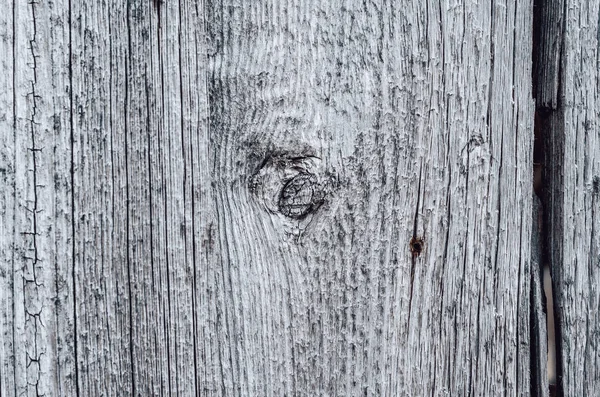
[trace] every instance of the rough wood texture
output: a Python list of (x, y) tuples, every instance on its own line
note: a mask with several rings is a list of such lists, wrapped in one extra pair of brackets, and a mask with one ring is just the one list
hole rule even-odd
[(73, 294), (70, 286), (72, 258), (72, 229), (70, 168), (72, 164), (69, 125), (71, 114), (69, 104), (69, 51), (68, 8), (65, 0), (49, 3), (15, 2), (4, 7), (0, 17), (2, 33), (2, 59), (0, 137), (2, 146), (0, 160), (0, 189), (2, 196), (0, 207), (0, 247), (2, 262), (0, 266), (0, 338), (0, 394), (9, 396), (26, 395), (72, 395), (74, 366), (72, 348)]
[(81, 395), (110, 395), (121, 389), (133, 395), (199, 395), (206, 361), (200, 357), (203, 343), (210, 343), (210, 337), (197, 328), (212, 320), (203, 315), (204, 301), (198, 302), (197, 292), (207, 287), (203, 273), (218, 262), (207, 260), (203, 242), (208, 239), (208, 219), (212, 217), (207, 197), (211, 188), (207, 148), (206, 65), (201, 4), (190, 2), (113, 1), (108, 3), (84, 2), (73, 7), (73, 99), (75, 220), (75, 278), (77, 355)]
[[(223, 255), (217, 279), (219, 293), (215, 307), (225, 307), (216, 324), (221, 350), (209, 363), (214, 370), (209, 389), (217, 394), (268, 395), (405, 395), (528, 394), (530, 390), (530, 269), (532, 121), (530, 38), (531, 8), (524, 3), (442, 5), (425, 2), (399, 4), (347, 1), (342, 4), (305, 1), (268, 2), (212, 1), (206, 6), (211, 46), (209, 88), (210, 120), (217, 188), (218, 248)], [(312, 174), (317, 180), (313, 189), (325, 193), (325, 201), (317, 210), (301, 220), (287, 218), (278, 207), (284, 184), (299, 174)], [(425, 240), (421, 255), (412, 255), (408, 243), (415, 237)]]
[(560, 56), (560, 89), (557, 109), (546, 116), (546, 158), (545, 162), (547, 191), (545, 204), (549, 212), (547, 227), (549, 252), (554, 288), (559, 379), (559, 391), (565, 396), (597, 396), (600, 389), (600, 238), (598, 217), (600, 188), (599, 89), (599, 21), (600, 1), (564, 1), (564, 21), (559, 31), (562, 40)]
[(558, 107), (561, 76), (561, 56), (563, 49), (563, 33), (565, 5), (565, 0), (534, 0), (534, 24), (533, 34), (534, 43), (533, 54), (534, 68), (533, 89), (538, 109), (552, 110)]
[(533, 101), (531, 89), (531, 55), (532, 5), (526, 2), (338, 1), (297, 0), (275, 1), (209, 0), (205, 1), (59, 2), (15, 2), (0, 15), (2, 60), (1, 105), (0, 235), (0, 395), (95, 395), (310, 396), (531, 395), (542, 363), (535, 364), (538, 309), (536, 260), (531, 259)]
[(550, 392), (549, 387), (550, 372), (548, 367), (552, 364), (549, 361), (547, 324), (546, 299), (543, 283), (543, 261), (545, 257), (543, 254), (543, 232), (544, 218), (543, 205), (538, 195), (533, 195), (532, 240), (532, 260), (531, 275), (532, 279), (531, 288), (531, 314), (532, 338), (531, 342), (532, 346), (531, 365), (532, 387), (531, 391), (533, 396), (544, 397), (548, 397)]

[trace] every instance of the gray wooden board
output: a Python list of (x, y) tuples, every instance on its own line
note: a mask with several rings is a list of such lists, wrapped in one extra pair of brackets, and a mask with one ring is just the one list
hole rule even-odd
[(205, 1), (14, 2), (0, 17), (2, 52), (13, 55), (2, 59), (1, 178), (0, 395), (238, 395), (242, 396), (323, 395), (529, 395), (532, 390), (532, 325), (539, 314), (531, 252), (533, 102), (531, 84), (531, 41), (532, 5), (526, 2), (338, 1)]
[(72, 258), (71, 151), (69, 128), (71, 115), (69, 103), (69, 11), (66, 0), (51, 3), (31, 4), (27, 2), (16, 2), (5, 5), (0, 16), (2, 55), (0, 137), (2, 148), (0, 152), (0, 188), (2, 195), (0, 206), (0, 276), (0, 395), (72, 395), (74, 388), (73, 334), (74, 306), (72, 283)]
[[(219, 382), (210, 387), (222, 394), (265, 395), (355, 395), (365, 392), (372, 395), (513, 394), (529, 393), (529, 327), (530, 247), (532, 104), (530, 88), (530, 5), (465, 3), (452, 8), (423, 2), (401, 4), (293, 2), (262, 3), (216, 2), (206, 5), (209, 35), (215, 54), (210, 57), (209, 103), (211, 107), (210, 138), (214, 145), (220, 251), (224, 254), (220, 303), (226, 308), (217, 327), (222, 338)], [(324, 205), (301, 221), (288, 219), (277, 211), (277, 193), (282, 183), (298, 172), (314, 173), (327, 194)], [(426, 240), (422, 255), (413, 257), (407, 246), (415, 235)]]
[(600, 210), (599, 196), (600, 192), (599, 85), (598, 52), (600, 29), (598, 25), (600, 2), (563, 1), (563, 10), (555, 12), (561, 17), (560, 34), (561, 40), (559, 84), (557, 88), (558, 106), (547, 116), (546, 183), (548, 187), (546, 205), (551, 210), (548, 222), (549, 259), (552, 267), (556, 316), (558, 369), (561, 376), (559, 389), (567, 396), (596, 396), (600, 391), (600, 248), (599, 219), (596, 213)]

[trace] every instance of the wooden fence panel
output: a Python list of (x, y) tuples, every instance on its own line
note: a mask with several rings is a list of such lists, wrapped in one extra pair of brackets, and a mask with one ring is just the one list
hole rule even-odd
[(270, 396), (529, 395), (543, 392), (539, 377), (546, 362), (538, 358), (540, 331), (539, 260), (532, 256), (532, 174), (534, 103), (532, 97), (532, 4), (517, 1), (493, 2), (255, 0), (59, 2), (15, 2), (0, 17), (0, 26), (11, 34), (0, 36), (0, 49), (11, 55), (3, 61), (0, 81), (1, 129), (0, 208), (0, 395), (133, 395)]
[(548, 213), (546, 226), (548, 260), (551, 266), (554, 285), (554, 303), (556, 318), (559, 392), (566, 396), (596, 396), (600, 389), (600, 221), (596, 214), (600, 209), (600, 125), (599, 76), (598, 62), (600, 55), (599, 24), (600, 1), (583, 2), (566, 0), (551, 2), (544, 15), (543, 26), (548, 29), (544, 35), (553, 38), (555, 50), (546, 57), (542, 55), (539, 68), (546, 71), (547, 78), (556, 81), (555, 85), (541, 84), (549, 91), (538, 96), (538, 112), (544, 120), (545, 162), (545, 208)]

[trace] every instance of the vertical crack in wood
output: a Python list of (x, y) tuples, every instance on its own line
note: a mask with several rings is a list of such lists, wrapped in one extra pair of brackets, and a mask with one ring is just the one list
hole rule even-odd
[[(16, 4), (17, 0), (13, 0), (12, 7), (12, 47), (13, 61), (12, 84), (13, 91), (12, 95), (13, 109), (13, 144), (16, 144), (17, 136), (17, 76), (16, 72), (17, 66), (17, 54), (16, 31), (16, 16), (17, 18)], [(17, 361), (16, 357), (17, 353), (16, 346), (16, 321), (12, 321), (12, 360), (13, 388), (14, 396), (18, 396), (17, 389)], [(11, 305), (11, 313), (14, 319), (16, 311), (16, 296), (14, 276), (11, 283), (12, 288)], [(12, 238), (14, 243), (16, 236), (16, 222), (14, 222), (17, 206), (16, 196), (13, 202), (13, 210), (12, 208), (13, 217)], [(17, 273), (16, 256), (15, 250), (13, 250), (11, 257), (12, 266), (11, 270), (13, 275)], [(13, 164), (17, 165), (17, 151), (14, 150)], [(12, 192), (16, 192), (16, 178), (13, 178)]]
[[(182, 44), (182, 28), (181, 23), (183, 17), (182, 10), (182, 3), (180, 0), (178, 4), (179, 22), (177, 35), (178, 49), (177, 56), (178, 54), (179, 78), (179, 98), (180, 104), (183, 108), (185, 102), (183, 93), (184, 89), (184, 85), (183, 76), (184, 72), (183, 67)], [(185, 149), (185, 118), (184, 111), (180, 111), (180, 118), (181, 154), (183, 161), (183, 185), (182, 189), (183, 195), (183, 208), (187, 207), (187, 193), (186, 188), (187, 180), (187, 172), (186, 159), (187, 153)], [(177, 354), (177, 343), (175, 343), (175, 348), (176, 352), (175, 357), (175, 386), (177, 390), (180, 390), (179, 383), (180, 376), (178, 375), (179, 363), (179, 354)], [(187, 240), (187, 233), (183, 233), (185, 255), (186, 259), (188, 257), (187, 252), (188, 243)], [(186, 231), (187, 229), (187, 220), (185, 216), (183, 218), (183, 226)], [(196, 363), (194, 361), (194, 374), (197, 373)], [(191, 314), (193, 318), (195, 310)], [(196, 379), (196, 374), (193, 378)], [(195, 383), (195, 390), (197, 387)]]
[[(193, 349), (194, 377), (194, 385), (195, 395), (201, 395), (200, 391), (199, 378), (200, 374), (199, 367), (198, 348), (196, 335), (198, 335), (197, 315), (198, 311), (197, 304), (197, 273), (198, 269), (196, 252), (197, 248), (196, 237), (195, 239), (197, 229), (195, 219), (196, 214), (195, 191), (195, 187), (196, 176), (194, 172), (194, 164), (192, 159), (190, 166), (191, 190), (190, 196), (191, 212), (191, 233), (192, 237), (191, 241), (192, 249), (192, 300), (191, 304), (192, 326), (193, 339), (192, 337)], [(194, 140), (190, 133), (189, 144), (190, 159), (194, 154)], [(182, 77), (184, 70), (180, 69), (181, 101), (183, 107), (183, 84)], [(181, 0), (179, 10), (181, 23), (183, 17), (182, 6)], [(205, 34), (203, 21), (200, 22), (202, 34)], [(184, 112), (181, 113), (182, 131), (183, 131)], [(181, 66), (181, 44), (180, 46), (180, 68)], [(159, 20), (160, 21), (160, 8), (158, 9)], [(182, 138), (182, 144), (184, 144), (183, 137)], [(185, 191), (185, 182), (184, 184), (184, 193)], [(160, 29), (160, 22), (159, 23), (159, 31)], [(180, 32), (183, 30), (180, 27)]]
[(542, 232), (542, 205), (538, 196), (534, 194), (532, 205), (531, 268), (530, 299), (530, 332), (531, 348), (530, 353), (531, 383), (531, 396), (548, 397), (549, 387), (547, 373), (547, 332), (545, 308), (545, 297), (543, 289), (543, 263), (542, 247), (543, 243)]
[[(562, 90), (562, 62), (566, 6), (565, 0), (534, 0), (533, 39), (533, 65), (532, 72), (533, 92), (536, 105), (534, 127), (534, 198), (533, 231), (537, 241), (532, 241), (534, 265), (537, 258), (538, 265), (531, 274), (535, 277), (532, 294), (539, 293), (537, 284), (542, 282), (544, 265), (549, 265), (551, 270), (550, 275), (555, 276), (557, 267), (562, 263), (562, 249), (560, 245), (563, 236), (562, 205), (563, 187), (564, 139), (563, 118), (560, 99)], [(544, 385), (543, 395), (548, 395), (551, 385), (547, 373), (555, 372), (557, 383), (554, 396), (563, 396), (561, 380), (562, 376), (560, 346), (561, 334), (559, 316), (555, 315), (554, 330), (555, 337), (556, 359), (553, 364), (548, 360), (546, 372), (537, 367), (536, 374), (546, 374), (545, 379), (538, 379), (540, 386)], [(539, 338), (543, 335), (539, 332), (534, 336), (537, 343), (532, 347), (537, 349), (537, 360), (532, 361), (532, 365), (544, 365), (539, 359), (543, 356), (547, 359), (547, 351), (540, 351), (544, 341)], [(539, 307), (537, 294), (532, 301), (532, 311), (541, 311), (546, 319), (546, 302), (544, 292), (538, 299), (544, 307)], [(547, 328), (547, 323), (538, 324), (538, 331), (545, 329), (548, 336), (552, 335)], [(553, 292), (552, 299), (555, 310), (560, 310)], [(548, 339), (543, 347), (547, 349), (552, 340)], [(537, 216), (542, 219), (537, 223)]]
[(553, 369), (556, 377), (555, 396), (560, 397), (564, 396), (562, 380), (562, 348), (561, 309), (558, 300), (558, 292), (556, 288), (557, 278), (560, 274), (560, 267), (564, 263), (562, 243), (564, 239), (563, 206), (564, 186), (563, 180), (564, 156), (564, 133), (562, 112), (557, 112), (548, 116), (548, 121), (546, 130), (549, 134), (543, 136), (545, 148), (544, 159), (544, 185), (543, 189), (544, 215), (543, 229), (544, 249), (542, 257), (546, 257), (550, 269), (551, 285), (551, 298), (554, 310), (554, 340), (556, 356), (555, 364)]
[[(73, 47), (72, 33), (73, 27), (72, 4), (71, 0), (68, 0), (68, 40), (69, 62), (68, 68), (69, 90), (69, 117), (70, 139), (70, 151), (71, 149), (70, 159), (71, 209), (71, 234), (72, 262), (71, 277), (73, 292), (73, 333), (75, 385), (76, 396), (80, 396), (78, 362), (79, 364), (78, 347), (78, 328), (77, 324), (78, 318), (77, 306), (76, 247), (75, 206), (75, 185), (74, 130), (74, 123), (73, 116), (74, 112), (73, 89)], [(58, 295), (58, 284), (56, 294)]]
[(31, 214), (31, 230), (20, 233), (24, 239), (31, 239), (31, 246), (27, 245), (27, 251), (32, 251), (31, 255), (23, 254), (23, 261), (30, 262), (31, 268), (25, 264), (22, 275), (23, 287), (24, 331), (27, 336), (32, 335), (34, 340), (25, 345), (25, 361), (26, 365), (25, 378), (27, 391), (32, 387), (36, 395), (40, 395), (40, 383), (42, 370), (41, 361), (45, 351), (43, 344), (43, 335), (38, 326), (44, 327), (41, 319), (45, 304), (39, 305), (40, 299), (44, 297), (45, 282), (39, 280), (37, 270), (42, 260), (40, 253), (38, 238), (40, 234), (38, 224), (38, 214), (43, 211), (40, 207), (39, 190), (41, 186), (38, 182), (38, 156), (43, 149), (36, 144), (36, 138), (40, 124), (38, 117), (38, 101), (41, 97), (37, 90), (38, 76), (38, 59), (40, 55), (38, 51), (38, 32), (36, 12), (37, 1), (32, 1), (28, 3), (30, 7), (32, 30), (31, 36), (28, 40), (28, 50), (32, 59), (28, 65), (31, 69), (31, 91), (27, 93), (27, 106), (31, 111), (28, 121), (30, 145), (27, 150), (31, 155), (31, 164), (32, 168), (28, 168), (26, 172), (31, 173), (31, 183), (30, 188), (33, 194), (33, 199), (27, 199), (23, 208)]
[[(418, 219), (419, 209), (421, 202), (421, 193), (422, 171), (422, 161), (421, 164), (419, 174), (418, 190), (417, 195), (417, 200), (414, 219), (413, 230), (413, 236), (411, 242), (417, 240), (418, 223)], [(414, 281), (414, 275), (416, 262), (416, 258), (418, 255), (414, 252), (412, 252), (411, 263), (410, 281), (409, 298), (408, 315), (408, 319), (407, 323), (410, 327), (411, 314), (412, 310), (412, 304)]]
[(128, 148), (129, 144), (129, 130), (128, 126), (129, 114), (129, 77), (133, 74), (130, 73), (132, 69), (131, 64), (132, 44), (131, 29), (130, 10), (131, 4), (128, 2), (126, 6), (126, 22), (128, 51), (125, 60), (125, 65), (126, 75), (124, 89), (124, 101), (125, 105), (124, 112), (125, 119), (124, 128), (124, 161), (126, 200), (126, 256), (128, 295), (129, 325), (129, 354), (130, 366), (131, 388), (131, 395), (136, 396), (134, 349), (134, 342), (133, 333), (134, 329), (133, 322), (133, 299), (131, 271), (130, 244), (130, 211), (129, 166)]

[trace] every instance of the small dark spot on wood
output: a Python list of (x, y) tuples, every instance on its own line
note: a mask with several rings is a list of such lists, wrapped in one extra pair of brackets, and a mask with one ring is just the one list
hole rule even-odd
[(318, 184), (317, 179), (314, 175), (307, 173), (302, 173), (297, 175), (293, 178), (286, 182), (281, 191), (278, 203), (279, 211), (284, 215), (290, 218), (297, 219), (302, 219), (311, 212), (315, 211), (322, 203), (323, 198)]
[(424, 246), (424, 242), (421, 238), (417, 237), (414, 237), (410, 240), (410, 244), (409, 244), (411, 252), (412, 252), (413, 256), (419, 256), (423, 250)]
[(600, 194), (600, 177), (596, 176), (593, 179), (593, 191), (594, 195), (596, 195)]
[(61, 124), (60, 115), (58, 114), (54, 114), (53, 119), (53, 126), (54, 132), (59, 133), (61, 132)]
[(214, 225), (211, 221), (211, 223), (209, 223), (208, 228), (206, 233), (206, 237), (203, 242), (203, 247), (208, 247), (208, 251), (210, 252), (214, 251), (214, 236), (215, 232), (214, 229)]

